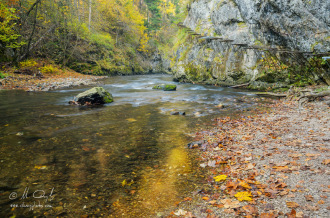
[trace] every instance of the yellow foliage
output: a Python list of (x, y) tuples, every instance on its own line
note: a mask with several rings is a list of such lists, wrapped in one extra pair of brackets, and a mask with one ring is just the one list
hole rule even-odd
[(242, 192), (237, 192), (235, 195), (235, 197), (238, 199), (236, 200), (243, 201), (250, 201), (254, 200), (252, 198), (252, 194), (249, 192), (246, 191)]
[(136, 5), (133, 4), (133, 1), (127, 0), (98, 0), (98, 10), (102, 13), (103, 19), (109, 21), (109, 24), (116, 28), (121, 28), (129, 30), (133, 32), (140, 37), (143, 35), (146, 28), (144, 25), (144, 17), (139, 11)]
[(140, 41), (140, 45), (138, 49), (138, 51), (147, 52), (148, 52), (147, 48), (146, 48), (149, 38), (147, 34), (148, 33), (144, 33), (141, 38)]
[(227, 177), (226, 175), (218, 175), (220, 176), (213, 177), (215, 181), (216, 182), (225, 181)]
[(53, 65), (47, 65), (43, 67), (41, 67), (39, 68), (40, 72), (44, 74), (48, 74), (47, 73), (49, 74), (57, 72), (58, 70), (57, 68), (52, 66)]
[(163, 16), (170, 15), (175, 15), (175, 5), (169, 0), (160, 0), (159, 9), (163, 15)]
[(31, 59), (30, 60), (26, 60), (19, 63), (20, 68), (26, 68), (35, 67), (37, 64), (37, 62)]

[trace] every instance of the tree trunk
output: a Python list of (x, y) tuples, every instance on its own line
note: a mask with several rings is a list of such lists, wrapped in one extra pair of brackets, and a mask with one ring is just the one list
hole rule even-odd
[(80, 11), (79, 13), (80, 7), (80, 0), (77, 0), (77, 10), (78, 20), (80, 24)]
[(88, 29), (90, 30), (91, 29), (91, 25), (92, 13), (92, 0), (89, 0), (89, 16)]
[(38, 8), (38, 3), (41, 1), (37, 1), (35, 7), (35, 16), (34, 21), (33, 28), (31, 32), (30, 36), (28, 40), (28, 44), (26, 50), (26, 52), (24, 56), (27, 57), (29, 56), (30, 48), (33, 36), (35, 32), (37, 20)]

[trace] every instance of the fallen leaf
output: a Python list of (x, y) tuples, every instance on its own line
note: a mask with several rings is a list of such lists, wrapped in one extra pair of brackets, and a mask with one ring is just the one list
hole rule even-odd
[(322, 200), (321, 200), (316, 203), (320, 204), (322, 204), (326, 203)]
[(304, 216), (303, 212), (301, 211), (296, 213), (296, 218), (303, 218)]
[(250, 205), (246, 205), (241, 208), (246, 211), (247, 214), (257, 214), (258, 213), (258, 209), (254, 206)]
[(300, 207), (298, 206), (300, 205), (295, 202), (286, 202), (287, 207), (291, 208), (295, 208)]
[(288, 191), (286, 190), (282, 191), (278, 194), (282, 196), (289, 194), (288, 193)]
[(227, 177), (227, 175), (218, 175), (220, 176), (213, 177), (215, 181), (216, 182), (225, 181)]
[(137, 120), (133, 118), (129, 118), (125, 120), (128, 120), (126, 121), (132, 122), (136, 122)]
[(278, 216), (276, 216), (272, 213), (262, 213), (261, 215), (260, 213), (260, 218), (275, 218)]
[(46, 169), (47, 167), (48, 166), (37, 165), (33, 168), (40, 169)]
[(252, 198), (252, 194), (249, 192), (245, 191), (243, 192), (237, 192), (234, 196), (238, 199), (236, 200), (243, 201), (250, 201), (254, 200)]
[(306, 210), (315, 211), (319, 210), (319, 207), (317, 206), (306, 205)]
[(274, 166), (273, 168), (277, 171), (284, 171), (288, 170), (288, 166)]
[(246, 170), (250, 170), (254, 168), (254, 164), (250, 163), (249, 163), (246, 168)]
[(239, 187), (240, 186), (247, 189), (251, 189), (252, 188), (247, 182), (243, 181), (239, 183)]
[(202, 197), (203, 200), (209, 200), (209, 197), (205, 196), (206, 197)]
[(215, 167), (216, 161), (214, 160), (209, 160), (207, 165), (210, 167)]
[(327, 165), (330, 163), (330, 159), (326, 159), (322, 161), (322, 164)]
[(307, 201), (313, 201), (314, 199), (312, 195), (306, 195), (304, 196), (306, 200)]
[(221, 202), (224, 206), (224, 208), (236, 208), (240, 207), (239, 202), (240, 201), (233, 201), (230, 199), (224, 199), (222, 200), (221, 201)]
[(284, 214), (289, 218), (296, 218), (296, 212), (293, 208), (290, 213)]

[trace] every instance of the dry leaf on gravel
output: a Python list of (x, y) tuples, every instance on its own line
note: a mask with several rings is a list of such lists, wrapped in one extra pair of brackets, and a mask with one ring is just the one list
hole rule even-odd
[(224, 206), (224, 208), (236, 208), (240, 207), (239, 202), (240, 201), (233, 201), (230, 199), (224, 199), (222, 200), (221, 201), (221, 202)]
[(291, 208), (295, 208), (300, 207), (298, 206), (300, 205), (295, 202), (286, 202), (287, 206), (287, 207)]
[(311, 196), (313, 195), (305, 195), (306, 202), (307, 201), (313, 201), (315, 199)]
[(326, 159), (322, 161), (322, 164), (327, 165), (330, 163), (330, 159)]

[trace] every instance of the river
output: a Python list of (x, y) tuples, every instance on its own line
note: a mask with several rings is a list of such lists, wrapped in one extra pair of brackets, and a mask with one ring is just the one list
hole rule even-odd
[[(102, 86), (114, 96), (114, 103), (96, 107), (86, 107), (72, 106), (68, 103), (74, 96), (90, 87), (77, 87), (46, 92), (0, 91), (0, 164), (1, 168), (0, 181), (0, 216), (4, 217), (55, 216), (83, 217), (87, 215), (121, 217), (152, 217), (165, 215), (172, 209), (176, 202), (189, 195), (197, 187), (200, 180), (196, 159), (197, 155), (193, 150), (189, 150), (186, 145), (193, 140), (192, 136), (194, 132), (208, 125), (214, 116), (232, 116), (246, 110), (250, 110), (257, 106), (256, 97), (245, 91), (212, 86), (174, 83), (170, 75), (145, 75), (139, 76), (112, 77), (102, 81)], [(177, 91), (166, 92), (152, 89), (153, 84), (177, 84)], [(186, 116), (169, 114), (173, 111), (185, 112)], [(216, 107), (221, 103), (225, 108)]]

